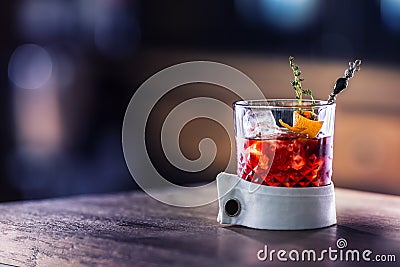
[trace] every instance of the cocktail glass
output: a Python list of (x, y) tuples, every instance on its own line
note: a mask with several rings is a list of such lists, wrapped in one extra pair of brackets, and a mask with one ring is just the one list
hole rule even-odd
[[(317, 100), (313, 102), (309, 100), (303, 100), (301, 107), (296, 99), (277, 99), (275, 100), (264, 100), (238, 101), (233, 104), (234, 109), (235, 131), (237, 155), (237, 174), (241, 178), (254, 183), (271, 186), (292, 187), (313, 187), (331, 184), (332, 169), (334, 125), (335, 117), (335, 103), (329, 103), (325, 101)], [(322, 122), (322, 126), (311, 137), (309, 132), (295, 132), (285, 128), (281, 122), (291, 125), (296, 121), (295, 112), (303, 114), (314, 114), (316, 121)]]

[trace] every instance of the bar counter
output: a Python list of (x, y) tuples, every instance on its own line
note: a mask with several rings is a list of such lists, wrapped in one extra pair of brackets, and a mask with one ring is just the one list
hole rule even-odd
[(276, 256), (271, 260), (261, 261), (256, 255), (267, 246), (268, 254), (272, 250), (309, 250), (338, 249), (338, 238), (347, 243), (345, 249), (372, 250), (371, 258), (378, 254), (395, 256), (398, 262), (366, 262), (331, 260), (325, 256), (323, 261), (312, 264), (322, 266), (395, 266), (400, 262), (400, 197), (345, 189), (336, 188), (337, 225), (321, 229), (301, 231), (265, 231), (236, 226), (222, 226), (217, 223), (217, 203), (197, 208), (182, 208), (172, 207), (158, 202), (141, 191), (110, 194), (87, 195), (45, 200), (14, 202), (0, 204), (0, 266), (186, 266), (309, 266), (310, 262), (279, 261)]

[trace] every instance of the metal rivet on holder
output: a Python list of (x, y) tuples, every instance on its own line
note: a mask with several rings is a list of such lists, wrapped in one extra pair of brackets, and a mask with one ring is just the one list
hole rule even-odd
[(235, 216), (239, 215), (239, 214), (241, 210), (241, 206), (239, 200), (235, 199), (229, 199), (229, 200), (225, 202), (224, 209), (226, 214), (231, 217), (235, 217)]

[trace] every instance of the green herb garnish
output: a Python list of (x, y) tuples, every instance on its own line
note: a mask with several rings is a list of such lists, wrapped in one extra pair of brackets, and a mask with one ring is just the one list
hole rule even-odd
[[(311, 97), (312, 102), (311, 107), (312, 105), (312, 112), (313, 116), (317, 114), (314, 113), (314, 108), (315, 102), (314, 98), (310, 89), (303, 90), (302, 87), (302, 83), (305, 79), (300, 77), (301, 73), (299, 66), (294, 63), (294, 57), (290, 56), (289, 59), (290, 66), (292, 70), (294, 75), (294, 80), (290, 82), (295, 91), (295, 96), (298, 101), (299, 106), (302, 106), (303, 94)], [(302, 113), (301, 108), (299, 108), (300, 113)]]

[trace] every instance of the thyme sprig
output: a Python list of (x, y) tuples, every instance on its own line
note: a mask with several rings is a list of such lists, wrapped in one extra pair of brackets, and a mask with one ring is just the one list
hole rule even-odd
[[(299, 106), (302, 106), (303, 94), (311, 97), (312, 102), (311, 107), (312, 105), (312, 114), (315, 115), (314, 110), (315, 101), (311, 90), (309, 89), (302, 89), (302, 83), (304, 80), (304, 78), (300, 77), (301, 73), (302, 73), (299, 68), (299, 66), (294, 63), (294, 57), (290, 56), (289, 59), (290, 66), (293, 72), (294, 78), (295, 79), (291, 81), (291, 85), (292, 85), (295, 91), (295, 96), (298, 101)], [(301, 113), (301, 108), (299, 108), (299, 109)]]

